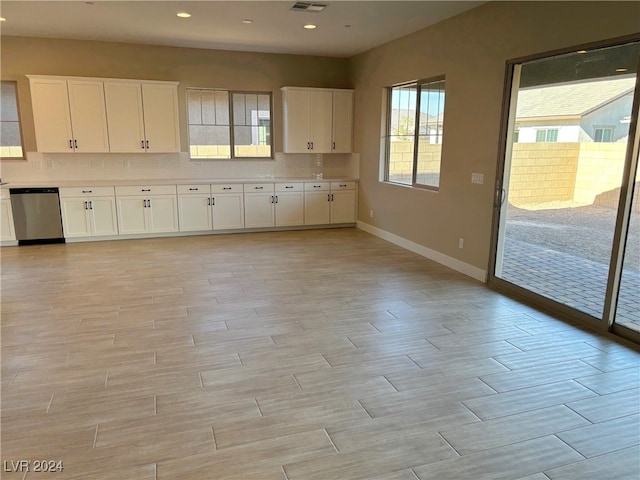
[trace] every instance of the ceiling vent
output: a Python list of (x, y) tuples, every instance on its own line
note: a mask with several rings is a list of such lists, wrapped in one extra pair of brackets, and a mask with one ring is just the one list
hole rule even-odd
[(327, 6), (327, 4), (316, 3), (304, 2), (295, 2), (289, 9), (293, 11), (310, 12), (320, 12), (324, 10)]

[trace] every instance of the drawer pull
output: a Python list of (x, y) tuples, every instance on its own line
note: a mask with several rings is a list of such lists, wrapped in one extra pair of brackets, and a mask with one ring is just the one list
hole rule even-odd
[(321, 185), (313, 185), (313, 188), (321, 188)]
[(263, 186), (257, 186), (253, 188), (256, 189), (260, 190), (264, 188)]
[(344, 188), (348, 186), (349, 185), (344, 184), (340, 184), (339, 187)]
[(197, 191), (200, 189), (196, 188), (189, 188), (189, 191)]
[(232, 190), (232, 187), (223, 187), (223, 190)]
[(93, 193), (92, 190), (82, 190), (82, 193)]
[(286, 189), (291, 189), (295, 187), (292, 186), (285, 186)]
[(141, 189), (142, 192), (149, 192), (152, 190), (150, 189)]

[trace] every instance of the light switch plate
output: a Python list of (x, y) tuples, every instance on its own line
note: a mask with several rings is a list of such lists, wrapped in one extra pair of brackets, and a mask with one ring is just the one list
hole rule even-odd
[(483, 184), (484, 180), (484, 175), (481, 173), (472, 173), (471, 180), (472, 183), (475, 184)]

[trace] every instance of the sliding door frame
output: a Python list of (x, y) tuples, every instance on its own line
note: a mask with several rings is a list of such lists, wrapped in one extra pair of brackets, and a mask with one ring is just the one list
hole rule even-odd
[(502, 108), (493, 211), (491, 246), (488, 270), (488, 286), (523, 302), (533, 305), (579, 327), (588, 327), (605, 334), (610, 332), (640, 344), (640, 333), (615, 324), (614, 320), (616, 311), (625, 248), (622, 239), (626, 240), (629, 224), (640, 144), (640, 123), (638, 119), (640, 107), (640, 65), (636, 74), (636, 82), (624, 168), (614, 235), (614, 243), (611, 256), (605, 302), (602, 320), (495, 276), (496, 267), (500, 267), (501, 259), (497, 256), (501, 244), (500, 233), (500, 224), (509, 174), (505, 169), (507, 158), (512, 149), (512, 136), (508, 133), (513, 130), (515, 118), (511, 119), (515, 78), (519, 76), (520, 64), (575, 52), (582, 50), (590, 50), (617, 46), (640, 41), (640, 35), (631, 35), (513, 59), (506, 62)]

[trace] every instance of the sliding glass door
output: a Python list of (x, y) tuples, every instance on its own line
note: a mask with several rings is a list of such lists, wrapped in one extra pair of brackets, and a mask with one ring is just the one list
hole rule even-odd
[(608, 47), (584, 50), (511, 64), (512, 84), (505, 129), (506, 137), (502, 178), (496, 193), (496, 232), (494, 236), (495, 254), (490, 282), (502, 288), (519, 292), (541, 303), (610, 327), (613, 322), (633, 329), (640, 326), (638, 309), (640, 286), (638, 220), (639, 215), (636, 182), (637, 150), (634, 146), (638, 113), (637, 84), (640, 42), (634, 41)]

